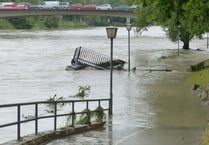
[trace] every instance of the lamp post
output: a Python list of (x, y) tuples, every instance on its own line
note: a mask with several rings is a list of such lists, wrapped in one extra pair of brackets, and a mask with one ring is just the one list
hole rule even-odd
[(208, 48), (209, 43), (208, 39), (209, 35), (208, 37), (209, 33), (207, 33), (207, 50)]
[(131, 25), (132, 24), (128, 23), (126, 29), (127, 27), (128, 35), (128, 72), (130, 72), (130, 37)]
[(178, 43), (178, 57), (179, 55), (179, 38), (180, 40), (179, 31), (178, 33), (178, 37), (177, 35)]
[(113, 105), (113, 94), (112, 90), (113, 86), (112, 86), (113, 70), (113, 39), (116, 38), (117, 30), (119, 28), (113, 27), (108, 27), (106, 28), (107, 36), (111, 41), (111, 45), (110, 58), (110, 96), (109, 107), (110, 111), (109, 109), (109, 114), (112, 115)]
[(181, 30), (181, 25), (178, 25), (177, 40), (178, 42), (178, 57), (179, 55), (179, 46), (180, 48), (179, 43), (180, 43), (179, 40), (180, 42), (181, 32), (180, 34)]

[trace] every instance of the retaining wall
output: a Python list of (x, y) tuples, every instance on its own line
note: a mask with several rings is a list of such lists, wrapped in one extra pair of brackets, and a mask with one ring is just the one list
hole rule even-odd
[(43, 145), (55, 139), (63, 138), (70, 135), (84, 132), (99, 128), (102, 128), (104, 126), (105, 122), (101, 123), (96, 123), (89, 125), (78, 126), (73, 128), (71, 127), (66, 128), (55, 131), (42, 132), (37, 135), (32, 134), (24, 137), (20, 139), (22, 140), (17, 141), (17, 140), (12, 141), (2, 144), (3, 145), (41, 145), (41, 144)]

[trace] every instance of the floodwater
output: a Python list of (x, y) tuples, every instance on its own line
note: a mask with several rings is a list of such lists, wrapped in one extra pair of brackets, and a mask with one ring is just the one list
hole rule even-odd
[[(131, 67), (136, 67), (136, 71), (129, 74), (127, 71), (114, 71), (113, 78), (113, 117), (109, 119), (104, 129), (72, 136), (65, 139), (52, 141), (49, 145), (60, 144), (64, 145), (71, 144), (115, 144), (115, 145), (131, 143), (133, 145), (137, 144), (144, 145), (151, 144), (168, 145), (185, 145), (198, 144), (202, 129), (206, 126), (209, 115), (209, 111), (208, 107), (201, 103), (191, 90), (191, 86), (186, 81), (187, 69), (189, 65), (196, 63), (207, 58), (209, 52), (205, 51), (185, 51), (181, 50), (179, 56), (177, 56), (177, 43), (170, 42), (166, 37), (164, 32), (158, 27), (151, 27), (148, 32), (144, 32), (140, 35), (131, 30)], [(80, 46), (91, 49), (109, 56), (110, 50), (110, 41), (106, 36), (105, 27), (100, 27), (96, 28), (91, 28), (67, 30), (33, 31), (1, 31), (0, 34), (0, 90), (1, 104), (5, 104), (14, 103), (45, 100), (54, 95), (66, 97), (77, 93), (79, 86), (91, 86), (89, 99), (96, 98), (109, 98), (109, 71), (100, 71), (92, 69), (77, 71), (65, 71), (65, 67), (69, 65), (74, 53), (75, 48)], [(114, 41), (114, 56), (127, 61), (127, 32), (125, 28), (119, 27), (117, 37)], [(0, 143), (2, 143), (16, 138), (16, 127), (4, 129), (0, 129)], [(206, 40), (193, 39), (190, 44), (191, 48), (199, 48), (206, 49)], [(15, 119), (12, 115), (8, 117), (7, 115), (1, 115), (0, 122)], [(148, 69), (171, 69), (171, 72), (161, 71), (145, 71)], [(34, 132), (27, 130), (26, 135)], [(162, 56), (168, 57), (164, 60)], [(179, 46), (182, 47), (182, 42)]]

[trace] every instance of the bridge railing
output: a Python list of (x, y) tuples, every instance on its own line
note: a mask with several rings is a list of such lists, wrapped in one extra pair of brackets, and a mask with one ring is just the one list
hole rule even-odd
[[(109, 111), (109, 109), (108, 105), (102, 105), (102, 102), (107, 102), (104, 104), (109, 104), (109, 99), (90, 99), (88, 100), (75, 100), (55, 101), (46, 101), (32, 102), (22, 103), (12, 104), (8, 104), (0, 105), (0, 110), (4, 108), (8, 109), (11, 108), (16, 108), (16, 114), (17, 118), (15, 121), (7, 123), (1, 124), (0, 123), (0, 128), (2, 128), (16, 125), (17, 127), (17, 139), (19, 140), (21, 137), (21, 125), (25, 123), (34, 121), (35, 123), (35, 131), (34, 131), (36, 135), (40, 132), (38, 130), (39, 124), (39, 120), (44, 119), (53, 118), (53, 123), (54, 127), (52, 130), (56, 131), (57, 129), (57, 123), (58, 117), (69, 116), (71, 117), (71, 125), (68, 125), (73, 127), (75, 126), (76, 116), (76, 115), (81, 114), (79, 115), (84, 114), (89, 113), (89, 112), (81, 111), (76, 111), (75, 108), (75, 104), (79, 103), (83, 103), (81, 108), (85, 109), (89, 109), (90, 102), (91, 103), (95, 102), (98, 104), (95, 106), (103, 108), (103, 111)], [(23, 106), (33, 106), (35, 111), (34, 110), (34, 114), (30, 115), (33, 117), (28, 117), (28, 118), (23, 120), (21, 119), (22, 115), (22, 110)], [(42, 104), (53, 106), (53, 110), (52, 112), (53, 114), (40, 115), (39, 111), (41, 104), (44, 105)], [(69, 113), (59, 113), (58, 110), (58, 105), (60, 105), (61, 104), (70, 104), (71, 108), (71, 112)], [(92, 111), (90, 110), (90, 112), (96, 112), (94, 111), (96, 110)], [(105, 106), (108, 108), (104, 108), (104, 106)]]

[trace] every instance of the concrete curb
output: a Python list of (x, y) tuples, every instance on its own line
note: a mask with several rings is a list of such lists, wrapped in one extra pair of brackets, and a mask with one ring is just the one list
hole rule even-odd
[(65, 137), (70, 135), (84, 132), (99, 128), (103, 127), (105, 123), (106, 122), (101, 122), (103, 123), (94, 123), (90, 125), (77, 126), (73, 128), (74, 127), (70, 127), (63, 129), (62, 129), (55, 131), (42, 132), (37, 135), (33, 134), (26, 136), (21, 139), (21, 141), (17, 141), (17, 140), (12, 141), (2, 144), (3, 145), (41, 145), (41, 144), (49, 142), (55, 139), (57, 139)]

